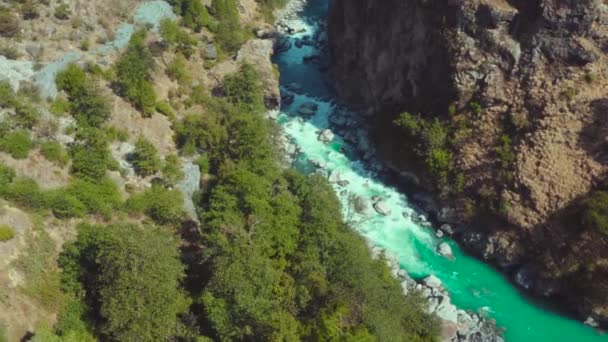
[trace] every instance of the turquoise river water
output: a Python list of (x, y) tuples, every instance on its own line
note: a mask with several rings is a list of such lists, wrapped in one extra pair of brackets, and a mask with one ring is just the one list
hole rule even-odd
[[(301, 150), (298, 163), (300, 168), (307, 169), (305, 165), (309, 159), (325, 162), (327, 171), (340, 171), (341, 178), (350, 181), (346, 187), (334, 186), (343, 204), (344, 214), (353, 220), (353, 228), (375, 245), (383, 248), (398, 258), (401, 267), (414, 277), (421, 277), (433, 274), (440, 278), (451, 295), (453, 303), (461, 309), (484, 312), (506, 330), (504, 336), (507, 341), (608, 341), (608, 336), (600, 333), (575, 320), (561, 315), (525, 297), (506, 279), (494, 269), (476, 259), (464, 254), (454, 242), (447, 240), (452, 246), (455, 257), (452, 261), (439, 256), (435, 251), (440, 239), (435, 238), (433, 230), (419, 226), (405, 217), (414, 210), (408, 203), (407, 196), (388, 185), (384, 184), (358, 160), (352, 160), (340, 151), (341, 146), (348, 145), (338, 135), (330, 145), (317, 141), (318, 132), (329, 127), (328, 117), (336, 107), (331, 100), (331, 92), (327, 87), (319, 70), (312, 64), (304, 64), (301, 58), (315, 53), (315, 47), (306, 45), (300, 48), (294, 46), (274, 58), (281, 71), (281, 83), (283, 87), (297, 83), (301, 88), (292, 104), (283, 107), (278, 119), (287, 135)], [(288, 37), (292, 42), (306, 35), (313, 36), (327, 11), (327, 0), (310, 0), (301, 16), (293, 24), (306, 30)], [(348, 208), (348, 194), (354, 194), (367, 198), (377, 195), (381, 196), (393, 211), (389, 216), (382, 216), (371, 210), (365, 215), (353, 215)], [(294, 115), (301, 103), (313, 101), (320, 107), (315, 116), (304, 119)]]

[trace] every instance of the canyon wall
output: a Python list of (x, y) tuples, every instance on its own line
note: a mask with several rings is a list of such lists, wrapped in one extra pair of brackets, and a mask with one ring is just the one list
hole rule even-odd
[[(450, 127), (458, 125), (468, 127), (451, 135), (452, 171), (463, 181), (462, 190), (438, 198), (445, 215), (438, 215), (439, 220), (463, 227), (459, 235), (463, 243), (479, 255), (505, 269), (524, 288), (565, 303), (583, 318), (590, 317), (602, 324), (608, 323), (608, 236), (581, 223), (581, 202), (593, 191), (606, 187), (605, 179), (608, 163), (608, 4), (600, 0), (333, 0), (328, 21), (329, 48), (332, 60), (330, 72), (337, 93), (350, 107), (371, 113), (376, 129), (376, 143), (385, 162), (400, 171), (415, 171), (426, 187), (433, 187), (433, 180), (412, 157), (414, 145), (393, 123), (401, 112), (420, 113), (422, 118), (437, 118)], [(500, 151), (506, 145), (513, 156), (506, 167)]]

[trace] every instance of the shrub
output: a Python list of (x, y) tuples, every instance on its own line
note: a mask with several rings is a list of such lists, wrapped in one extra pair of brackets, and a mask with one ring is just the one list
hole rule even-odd
[(58, 88), (67, 92), (70, 103), (70, 110), (72, 114), (81, 126), (101, 127), (111, 116), (111, 109), (107, 98), (102, 94), (101, 90), (97, 84), (88, 80), (85, 72), (75, 64), (71, 64), (67, 69), (58, 74), (56, 81)]
[(72, 158), (72, 165), (71, 170), (74, 175), (80, 178), (88, 180), (92, 182), (97, 182), (105, 178), (106, 169), (111, 162), (111, 158), (107, 146), (107, 138), (104, 131), (89, 128), (79, 131), (76, 136), (77, 140), (69, 149), (69, 153)]
[(89, 40), (87, 39), (81, 40), (79, 48), (83, 51), (89, 51), (91, 44)]
[(183, 201), (181, 193), (175, 190), (169, 190), (159, 185), (153, 185), (150, 189), (145, 192), (132, 196), (126, 203), (127, 211), (133, 213), (144, 213), (154, 220), (157, 224), (171, 224), (175, 225), (180, 224), (183, 216)]
[(15, 235), (15, 233), (12, 227), (5, 225), (0, 225), (0, 242), (5, 242), (11, 240)]
[(41, 143), (40, 148), (41, 153), (46, 159), (55, 163), (60, 166), (65, 166), (69, 161), (69, 155), (58, 142), (50, 141), (46, 141)]
[(516, 156), (513, 150), (512, 142), (511, 138), (507, 135), (502, 135), (500, 139), (500, 146), (496, 148), (496, 152), (500, 163), (500, 167), (504, 170), (508, 170), (512, 168), (516, 160)]
[(5, 187), (11, 183), (12, 183), (15, 178), (16, 174), (14, 170), (11, 168), (1, 163), (0, 164), (0, 194)]
[(170, 119), (174, 118), (175, 114), (172, 109), (171, 104), (166, 101), (160, 101), (156, 103), (156, 110), (160, 113), (166, 116)]
[(136, 173), (142, 176), (148, 176), (152, 175), (156, 173), (160, 170), (161, 166), (161, 161), (158, 155), (156, 148), (149, 141), (142, 137), (140, 137), (137, 141), (135, 145), (135, 149), (130, 159), (135, 169)]
[(50, 208), (54, 215), (58, 218), (64, 218), (81, 217), (86, 213), (87, 209), (84, 204), (75, 197), (63, 190), (62, 190), (49, 193), (47, 198), (48, 204)]
[(25, 20), (30, 20), (38, 18), (40, 14), (39, 13), (37, 8), (37, 4), (32, 0), (26, 0), (21, 3), (19, 10), (21, 14)]
[(10, 201), (21, 207), (36, 210), (46, 208), (47, 202), (44, 194), (40, 189), (37, 183), (31, 179), (17, 179), (5, 188), (3, 196)]
[(590, 229), (596, 230), (605, 235), (608, 236), (608, 192), (604, 191), (594, 191), (588, 198), (583, 201), (583, 223)]
[(479, 115), (483, 113), (483, 107), (477, 102), (472, 101), (469, 105), (471, 109), (475, 114)]
[(260, 8), (260, 11), (264, 17), (265, 21), (272, 24), (275, 18), (273, 12), (276, 8), (281, 8), (286, 4), (287, 0), (258, 0), (257, 2)]
[(188, 27), (196, 31), (200, 31), (204, 27), (210, 25), (211, 19), (208, 12), (206, 8), (200, 1), (196, 0), (171, 0), (170, 2), (174, 7), (176, 13), (182, 16), (182, 21), (184, 26)]
[(213, 0), (211, 6), (213, 14), (217, 21), (216, 33), (215, 38), (222, 50), (231, 54), (236, 52), (247, 39), (247, 32), (241, 27), (238, 9), (238, 3), (234, 0)]
[(63, 116), (64, 115), (70, 111), (70, 102), (65, 99), (61, 98), (57, 98), (51, 105), (50, 108), (50, 112), (55, 115), (59, 116)]
[(66, 4), (62, 3), (55, 7), (54, 16), (58, 19), (62, 20), (66, 20), (70, 18), (71, 12), (69, 6)]
[(7, 9), (0, 8), (0, 35), (6, 37), (15, 37), (18, 33), (20, 28), (18, 19), (11, 13)]
[(207, 154), (203, 154), (197, 158), (196, 163), (199, 167), (202, 174), (208, 174), (210, 170), (210, 163)]
[(21, 97), (15, 104), (15, 110), (16, 114), (14, 118), (15, 124), (20, 127), (30, 129), (38, 122), (40, 114), (37, 108), (27, 102), (27, 100)]
[(10, 154), (13, 158), (20, 159), (26, 159), (33, 145), (31, 140), (30, 135), (27, 131), (21, 130), (16, 131), (10, 132), (0, 138), (0, 150), (4, 151)]
[(172, 20), (168, 19), (164, 19), (160, 24), (160, 32), (161, 36), (166, 43), (170, 46), (176, 45), (176, 52), (183, 55), (184, 57), (189, 58), (194, 54), (197, 42), (196, 38), (192, 37), (189, 33), (182, 29)]
[(119, 94), (124, 97), (146, 116), (152, 115), (154, 111), (156, 102), (156, 96), (151, 81), (151, 76), (150, 72), (154, 70), (154, 59), (145, 44), (146, 30), (140, 30), (133, 35), (129, 43), (127, 50), (119, 59), (115, 65)]
[(163, 177), (167, 183), (173, 185), (177, 183), (185, 177), (182, 171), (179, 159), (176, 155), (170, 155), (165, 158), (165, 162), (162, 171)]
[(167, 67), (167, 71), (166, 69), (167, 76), (173, 80), (177, 81), (181, 85), (186, 85), (190, 83), (191, 79), (189, 71), (187, 69), (185, 58), (181, 54), (177, 54), (171, 63)]
[(14, 92), (8, 80), (1, 80), (0, 83), (0, 108), (5, 108), (12, 107), (14, 106), (15, 96)]
[(108, 126), (105, 130), (107, 137), (109, 141), (118, 141), (123, 142), (127, 141), (129, 137), (129, 132), (125, 129), (120, 129), (113, 126), (109, 127)]
[(74, 180), (65, 190), (67, 194), (75, 198), (84, 205), (88, 214), (99, 214), (105, 217), (111, 217), (122, 202), (120, 192), (118, 186), (110, 178), (103, 178), (103, 179), (95, 183), (79, 179)]
[(263, 112), (265, 108), (263, 100), (264, 98), (261, 77), (253, 65), (247, 63), (242, 65), (237, 73), (225, 77), (223, 85), (227, 100), (232, 103), (242, 107), (247, 110), (253, 113), (259, 113)]

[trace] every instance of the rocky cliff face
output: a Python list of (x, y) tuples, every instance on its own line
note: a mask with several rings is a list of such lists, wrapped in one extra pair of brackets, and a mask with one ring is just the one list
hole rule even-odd
[[(580, 314), (608, 323), (608, 237), (581, 227), (577, 200), (597, 188), (608, 170), (608, 4), (600, 0), (333, 0), (328, 26), (332, 63), (331, 72), (338, 94), (353, 107), (373, 113), (379, 132), (375, 141), (387, 162), (400, 170), (407, 170), (413, 144), (404, 140), (400, 132), (389, 127), (399, 112), (407, 111), (453, 123), (464, 120), (470, 123), (468, 136), (452, 141), (453, 167), (464, 176), (463, 191), (449, 198), (449, 203), (457, 203), (454, 218), (448, 221), (480, 223), (486, 230), (470, 228), (462, 235), (463, 240), (480, 255), (510, 270), (522, 286), (543, 295), (555, 297), (577, 309)], [(514, 157), (506, 173), (500, 171), (498, 149), (504, 136), (509, 136)], [(478, 208), (493, 200), (500, 209), (478, 212), (471, 221), (471, 202)]]

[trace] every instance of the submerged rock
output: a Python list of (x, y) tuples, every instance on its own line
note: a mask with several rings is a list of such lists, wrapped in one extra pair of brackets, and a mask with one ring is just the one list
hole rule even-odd
[(315, 115), (318, 109), (318, 105), (316, 103), (312, 102), (306, 102), (302, 104), (301, 104), (299, 108), (298, 109), (298, 113), (301, 115), (306, 117)]

